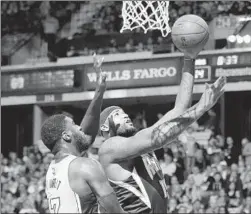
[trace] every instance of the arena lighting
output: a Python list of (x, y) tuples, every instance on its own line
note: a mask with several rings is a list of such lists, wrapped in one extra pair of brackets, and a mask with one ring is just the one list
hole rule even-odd
[(228, 37), (228, 41), (232, 43), (236, 42), (236, 36), (235, 35), (231, 35), (229, 36)]
[(236, 38), (238, 44), (244, 43), (243, 42), (243, 37), (242, 37), (239, 35), (237, 35)]
[(244, 42), (247, 44), (251, 42), (251, 36), (249, 35), (245, 35), (243, 38)]

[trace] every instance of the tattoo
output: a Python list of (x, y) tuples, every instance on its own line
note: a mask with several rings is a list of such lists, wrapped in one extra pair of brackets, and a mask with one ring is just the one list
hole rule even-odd
[(205, 112), (198, 111), (197, 106), (198, 105), (195, 105), (189, 109), (183, 113), (183, 114), (176, 118), (169, 121), (167, 121), (156, 127), (152, 132), (151, 139), (152, 146), (155, 150), (156, 149), (163, 147), (165, 144), (169, 144), (190, 125), (198, 119)]
[(175, 102), (175, 106), (179, 106), (183, 108), (183, 109), (187, 109), (189, 106), (192, 94), (193, 88), (193, 77), (192, 75), (188, 73), (184, 73), (182, 78), (179, 90), (179, 94), (178, 92), (177, 97)]

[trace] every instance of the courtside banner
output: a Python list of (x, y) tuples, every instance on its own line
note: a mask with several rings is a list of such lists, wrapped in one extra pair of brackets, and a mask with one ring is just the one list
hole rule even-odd
[[(175, 85), (179, 84), (180, 77), (183, 63), (181, 58), (169, 58), (167, 59), (160, 59), (135, 61), (116, 63), (111, 63), (103, 64), (102, 68), (107, 75), (107, 88), (114, 89), (125, 88), (150, 87), (154, 86)], [(94, 71), (92, 66), (86, 66), (84, 78), (84, 84), (86, 90), (93, 90), (96, 86), (95, 82), (97, 77), (96, 72)]]

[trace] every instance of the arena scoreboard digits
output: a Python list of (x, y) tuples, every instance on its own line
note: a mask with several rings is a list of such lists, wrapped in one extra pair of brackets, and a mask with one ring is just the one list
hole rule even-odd
[(16, 72), (8, 72), (2, 73), (1, 82), (1, 89), (3, 93), (12, 93), (16, 92), (28, 94), (51, 92), (56, 91), (70, 91), (78, 86), (77, 81), (78, 71), (71, 69), (64, 69), (54, 70), (50, 70), (38, 71), (37, 70)]
[(234, 54), (228, 54), (213, 56), (212, 59), (212, 65), (215, 66), (224, 66), (241, 65), (250, 65), (251, 63), (251, 54), (249, 53), (241, 53), (237, 54), (233, 53)]
[[(34, 94), (59, 93), (88, 90), (93, 90), (95, 86), (93, 82), (91, 87), (88, 88), (88, 82), (86, 82), (88, 77), (88, 72), (93, 69), (91, 64), (78, 65), (72, 64), (65, 67), (52, 66), (42, 69), (30, 67), (28, 71), (24, 66), (21, 70), (1, 71), (1, 88), (3, 96), (26, 94)], [(235, 81), (251, 81), (251, 55), (250, 51), (242, 52), (229, 52), (220, 54), (219, 52), (214, 54), (203, 54), (199, 56), (195, 63), (196, 67), (195, 72), (195, 83), (211, 82), (220, 76), (228, 76), (228, 82)], [(131, 63), (140, 64), (142, 70), (149, 70), (153, 65), (168, 68), (169, 64), (165, 58), (155, 58), (148, 61), (141, 60), (116, 63), (117, 62), (104, 63), (104, 69), (106, 69), (112, 73), (117, 74), (117, 73), (123, 63), (125, 68), (133, 67)], [(127, 85), (131, 87), (144, 87), (152, 85), (158, 86), (157, 80), (146, 78), (141, 81), (146, 81), (148, 84), (141, 84), (137, 86), (137, 80), (134, 85), (130, 83), (131, 79), (126, 79), (124, 84), (114, 81), (108, 81), (108, 88), (123, 88), (123, 85)], [(180, 71), (182, 70), (182, 56), (174, 57), (170, 58), (169, 61), (172, 60), (173, 66), (175, 70)], [(171, 83), (168, 78), (167, 82), (166, 80), (160, 81), (160, 85), (178, 84), (179, 80)], [(113, 87), (114, 83), (116, 87)]]

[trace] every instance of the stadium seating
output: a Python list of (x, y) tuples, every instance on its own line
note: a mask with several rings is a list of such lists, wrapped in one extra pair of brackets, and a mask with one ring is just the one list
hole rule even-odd
[[(57, 38), (53, 54), (60, 57), (84, 55), (90, 55), (95, 51), (102, 54), (121, 52), (133, 52), (142, 50), (152, 50), (155, 52), (172, 52), (176, 50), (172, 45), (170, 37), (162, 39), (159, 32), (150, 32), (144, 36), (143, 32), (139, 29), (132, 32), (127, 32), (121, 35), (119, 32), (122, 24), (121, 11), (122, 4), (120, 1), (116, 2), (62, 2), (30, 2), (2, 2), (2, 30), (1, 28), (2, 35), (8, 34), (9, 37), (12, 37), (18, 33), (40, 33), (43, 39), (43, 21), (50, 10), (54, 11), (53, 16), (59, 21), (59, 28), (56, 36)], [(208, 22), (218, 15), (242, 15), (251, 13), (251, 3), (247, 1), (245, 2), (221, 2), (214, 1), (210, 2), (170, 2), (169, 10), (170, 16), (170, 25), (172, 25), (177, 18), (183, 15), (191, 13), (199, 15)], [(59, 53), (63, 43), (59, 40), (66, 41), (66, 51)], [(2, 41), (2, 49), (8, 49), (7, 45)], [(152, 43), (150, 44), (146, 42), (150, 35)], [(133, 43), (129, 42), (132, 38)], [(8, 54), (8, 51), (3, 53)], [(162, 40), (161, 44), (158, 43)]]

